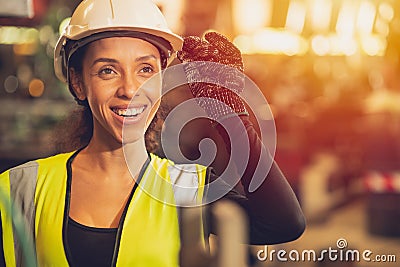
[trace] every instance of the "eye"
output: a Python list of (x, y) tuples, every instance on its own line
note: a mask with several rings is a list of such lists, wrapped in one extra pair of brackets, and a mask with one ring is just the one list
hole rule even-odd
[(105, 75), (109, 75), (115, 73), (115, 72), (112, 68), (108, 67), (104, 68), (99, 71), (100, 76), (101, 74)]
[(117, 74), (117, 72), (112, 67), (106, 66), (107, 67), (100, 68), (97, 74), (101, 79), (106, 79), (104, 80), (110, 79), (116, 76)]
[(143, 67), (140, 71), (140, 72), (145, 73), (153, 73), (154, 71), (154, 69), (150, 66), (147, 66)]

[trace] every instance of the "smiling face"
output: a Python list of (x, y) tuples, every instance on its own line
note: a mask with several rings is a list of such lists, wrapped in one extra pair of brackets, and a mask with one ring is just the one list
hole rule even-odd
[[(161, 70), (159, 52), (157, 48), (144, 40), (128, 37), (113, 37), (95, 41), (89, 44), (83, 60), (82, 69), (82, 74), (76, 73), (74, 69), (70, 70), (70, 81), (77, 97), (81, 100), (87, 100), (93, 115), (93, 138), (103, 140), (112, 140), (118, 143), (122, 143), (122, 131), (124, 123), (129, 130), (129, 141), (132, 142), (139, 139), (143, 140), (145, 131), (150, 122), (153, 118), (159, 106), (159, 99), (161, 95), (161, 83), (158, 76)], [(157, 79), (149, 80), (156, 75)]]

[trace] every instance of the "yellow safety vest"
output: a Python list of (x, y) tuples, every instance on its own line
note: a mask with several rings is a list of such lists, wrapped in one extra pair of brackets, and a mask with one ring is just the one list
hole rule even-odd
[[(69, 196), (71, 179), (69, 162), (74, 156), (74, 152), (29, 162), (0, 174), (0, 192), (3, 197), (0, 202), (0, 207), (2, 226), (3, 251), (7, 266), (27, 266), (23, 255), (23, 240), (30, 241), (34, 245), (35, 265), (42, 266), (68, 266), (65, 237), (68, 214)], [(179, 267), (180, 236), (177, 207), (173, 204), (201, 205), (203, 197), (207, 174), (207, 169), (202, 166), (193, 164), (177, 165), (168, 160), (159, 158), (151, 153), (149, 163), (142, 171), (140, 182), (125, 210), (117, 233), (116, 244), (113, 261), (113, 266)], [(17, 234), (21, 234), (17, 220), (24, 221), (25, 229), (23, 230), (25, 238), (21, 239)], [(9, 213), (12, 207), (15, 212), (14, 217)]]

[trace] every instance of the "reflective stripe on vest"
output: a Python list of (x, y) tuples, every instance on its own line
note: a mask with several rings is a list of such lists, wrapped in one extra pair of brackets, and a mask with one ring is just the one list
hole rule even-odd
[[(178, 216), (177, 208), (169, 203), (177, 205), (200, 205), (203, 197), (203, 193), (206, 176), (206, 168), (198, 165), (175, 165), (170, 161), (151, 155), (151, 159), (133, 196), (128, 206), (122, 228), (118, 230), (119, 244), (116, 256), (116, 266), (130, 266), (134, 264), (142, 266), (179, 266), (178, 258), (180, 246)], [(4, 173), (0, 177), (0, 188), (21, 210), (27, 227), (26, 231), (35, 235), (38, 266), (68, 266), (68, 261), (65, 253), (63, 235), (63, 224), (67, 215), (66, 211), (67, 173), (66, 169), (67, 161), (74, 153), (67, 153), (25, 164)], [(0, 204), (2, 221), (4, 253), (7, 266), (28, 266), (23, 263), (21, 245), (15, 229), (10, 226), (10, 215), (6, 211), (6, 205), (2, 200)]]
[[(8, 199), (2, 199), (0, 206), (2, 219), (3, 239), (3, 244), (14, 244), (14, 246), (4, 246), (4, 255), (7, 266), (36, 266), (34, 245), (34, 231), (35, 215), (34, 200), (38, 167), (37, 162), (29, 162), (12, 169), (1, 175), (0, 180), (1, 191)], [(11, 218), (10, 215), (11, 209), (14, 220), (12, 225), (9, 223)], [(24, 257), (28, 257), (28, 263)], [(12, 205), (10, 199), (14, 200)]]

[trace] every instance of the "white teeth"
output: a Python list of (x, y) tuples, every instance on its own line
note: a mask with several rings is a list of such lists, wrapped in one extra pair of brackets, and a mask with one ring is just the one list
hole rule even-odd
[(125, 117), (129, 117), (136, 116), (144, 111), (145, 107), (146, 106), (142, 106), (142, 107), (135, 108), (121, 109), (113, 109), (113, 110), (117, 115)]
[(120, 116), (125, 116), (127, 112), (127, 110), (117, 110), (117, 114)]

